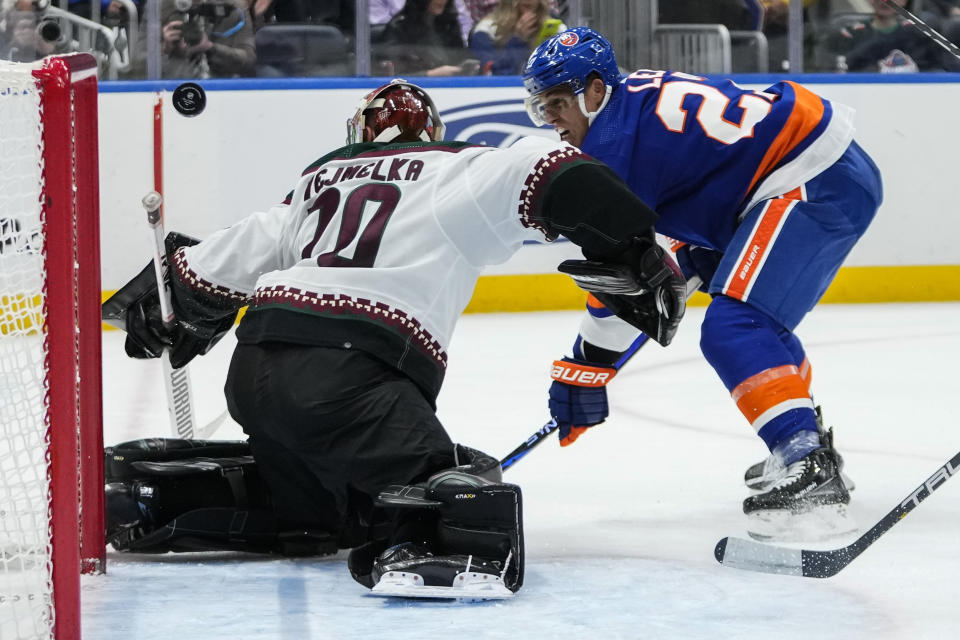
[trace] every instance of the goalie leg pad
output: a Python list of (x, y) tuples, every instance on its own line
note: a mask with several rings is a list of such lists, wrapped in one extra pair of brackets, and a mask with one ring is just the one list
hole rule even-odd
[[(450, 588), (455, 577), (462, 584), (458, 576), (472, 566), (474, 573), (487, 574), (487, 578), (479, 577), (481, 582), (497, 578), (493, 581), (513, 593), (522, 586), (524, 566), (521, 492), (519, 486), (499, 482), (499, 470), (495, 473), (489, 463), (492, 458), (474, 450), (458, 447), (458, 460), (467, 463), (434, 474), (426, 482), (415, 485), (389, 487), (378, 496), (377, 505), (412, 512), (397, 519), (405, 525), (398, 527), (391, 542), (398, 543), (374, 557), (375, 546), (353, 550), (349, 564), (355, 579), (365, 585), (374, 584), (397, 567), (405, 567), (399, 572), (415, 572), (413, 567), (419, 563), (427, 574), (420, 574), (420, 585)], [(385, 595), (417, 595), (427, 597), (464, 597), (459, 595), (440, 595), (444, 592), (382, 593), (385, 586), (375, 592)], [(443, 575), (450, 579), (446, 586), (427, 583), (443, 581)], [(424, 538), (426, 545), (416, 544)], [(488, 477), (477, 475), (482, 470)]]
[(278, 552), (287, 555), (321, 555), (337, 552), (336, 539), (325, 531), (279, 531), (267, 487), (261, 479), (254, 459), (248, 455), (235, 455), (231, 457), (200, 457), (198, 453), (240, 454), (248, 449), (245, 442), (194, 441), (171, 439), (149, 439), (125, 443), (107, 449), (107, 541), (117, 550), (147, 552), (230, 550), (261, 553)]
[(522, 585), (524, 568), (524, 552), (522, 522), (522, 497), (520, 489), (517, 485), (503, 483), (484, 486), (474, 490), (450, 487), (434, 490), (429, 495), (444, 502), (440, 510), (435, 546), (439, 554), (458, 554), (478, 556), (494, 564), (500, 568), (505, 586), (515, 593)]
[(147, 438), (125, 442), (105, 448), (105, 474), (106, 482), (121, 482), (151, 475), (136, 468), (134, 464), (142, 461), (161, 462), (205, 457), (212, 458), (247, 456), (251, 455), (251, 450), (247, 441), (218, 441), (169, 438)]

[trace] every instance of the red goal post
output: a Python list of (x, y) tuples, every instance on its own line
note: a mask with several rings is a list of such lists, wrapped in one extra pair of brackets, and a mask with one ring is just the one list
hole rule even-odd
[(105, 569), (103, 467), (97, 109), (97, 66), (90, 54), (69, 54), (30, 64), (0, 63), (0, 425), (0, 638), (80, 638), (80, 573), (101, 572)]

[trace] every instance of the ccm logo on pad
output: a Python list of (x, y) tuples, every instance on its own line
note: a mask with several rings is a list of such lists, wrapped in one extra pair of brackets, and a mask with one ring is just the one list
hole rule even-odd
[(616, 375), (616, 370), (610, 368), (589, 366), (558, 360), (553, 363), (551, 378), (571, 385), (587, 387), (603, 387)]

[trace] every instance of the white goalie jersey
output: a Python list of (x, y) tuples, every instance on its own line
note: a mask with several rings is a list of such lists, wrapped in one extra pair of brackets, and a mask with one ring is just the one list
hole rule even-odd
[[(361, 320), (390, 344), (376, 350), (379, 357), (404, 359), (410, 351), (426, 358), (442, 371), (455, 322), (469, 301), (483, 267), (505, 261), (527, 240), (544, 240), (550, 233), (535, 216), (548, 175), (558, 167), (583, 157), (574, 147), (540, 138), (526, 138), (506, 150), (456, 143), (352, 145), (339, 149), (308, 167), (284, 202), (263, 213), (256, 213), (192, 247), (182, 247), (173, 257), (175, 276), (189, 289), (205, 297), (251, 305), (237, 336), (242, 341), (280, 340), (331, 346), (350, 342), (350, 335), (337, 320)], [(307, 320), (327, 318), (322, 327)]]

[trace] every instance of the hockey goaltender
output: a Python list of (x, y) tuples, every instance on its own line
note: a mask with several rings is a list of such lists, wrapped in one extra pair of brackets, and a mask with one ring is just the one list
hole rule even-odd
[(175, 369), (209, 350), (233, 325), (239, 307), (246, 306), (225, 386), (228, 410), (249, 438), (241, 442), (151, 438), (123, 443), (106, 449), (108, 539), (115, 549), (142, 552), (237, 550), (298, 555), (327, 554), (349, 548), (348, 566), (355, 580), (382, 595), (495, 598), (512, 596), (523, 584), (524, 556), (520, 488), (503, 480), (497, 459), (451, 440), (434, 413), (452, 332), (483, 267), (508, 260), (527, 240), (552, 241), (561, 234), (581, 247), (586, 259), (566, 268), (578, 283), (606, 301), (621, 316), (664, 345), (669, 344), (685, 311), (685, 283), (675, 263), (653, 240), (654, 214), (610, 169), (567, 144), (533, 136), (504, 149), (443, 140), (444, 128), (432, 99), (418, 86), (397, 79), (366, 95), (348, 126), (348, 143), (307, 166), (284, 201), (267, 211), (253, 214), (199, 242), (177, 234), (168, 235), (169, 284), (177, 323), (168, 330), (161, 321), (156, 279), (151, 264), (103, 305), (104, 318), (127, 331), (126, 353), (133, 357), (158, 357), (166, 350)]

